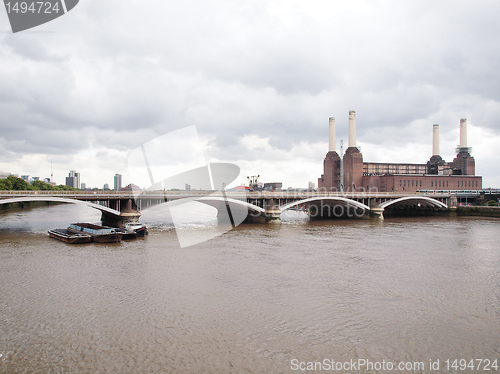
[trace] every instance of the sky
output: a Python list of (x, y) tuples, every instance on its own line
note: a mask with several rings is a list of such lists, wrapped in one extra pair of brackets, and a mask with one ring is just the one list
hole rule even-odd
[[(331, 1), (259, 0), (253, 1), (81, 0), (74, 9), (56, 20), (26, 31), (12, 34), (6, 12), (0, 9), (0, 171), (46, 178), (53, 172), (55, 183), (64, 184), (70, 170), (77, 170), (88, 187), (103, 187), (104, 183), (112, 184), (115, 173), (123, 174), (123, 184), (134, 183), (146, 188), (147, 181), (139, 180), (128, 168), (129, 159), (142, 145), (194, 125), (207, 162), (231, 162), (242, 169), (234, 184), (247, 183), (247, 176), (260, 175), (261, 182), (283, 182), (284, 187), (305, 187), (320, 177), (328, 147), (328, 118), (336, 117), (338, 152), (341, 138), (347, 144), (349, 110), (356, 110), (358, 143), (366, 162), (426, 163), (432, 155), (432, 124), (440, 124), (440, 156), (452, 162), (459, 139), (460, 118), (468, 119), (468, 144), (476, 161), (476, 174), (483, 176), (483, 187), (500, 187), (500, 94), (499, 1), (488, 1), (411, 1), (355, 0)], [(169, 161), (182, 171), (184, 158), (192, 159), (182, 147), (171, 147), (178, 153)]]

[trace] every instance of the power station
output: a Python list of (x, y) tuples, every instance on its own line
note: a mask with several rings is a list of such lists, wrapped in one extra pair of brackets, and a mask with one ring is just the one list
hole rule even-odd
[(457, 154), (452, 162), (445, 162), (439, 154), (439, 125), (433, 125), (433, 149), (432, 156), (426, 164), (385, 163), (364, 162), (362, 154), (356, 144), (356, 117), (355, 111), (349, 111), (349, 132), (348, 147), (343, 156), (342, 161), (336, 150), (335, 127), (335, 118), (331, 117), (329, 121), (329, 150), (324, 160), (324, 172), (318, 180), (318, 189), (329, 192), (360, 192), (367, 191), (390, 192), (415, 192), (423, 190), (482, 190), (482, 176), (475, 176), (475, 159), (470, 155), (471, 149), (467, 145), (467, 119), (460, 119), (460, 143), (456, 150)]

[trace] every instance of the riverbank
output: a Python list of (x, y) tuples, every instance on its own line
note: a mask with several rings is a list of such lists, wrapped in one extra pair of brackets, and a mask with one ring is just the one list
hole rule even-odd
[(18, 202), (14, 203), (0, 204), (0, 211), (7, 211), (16, 210), (33, 207), (36, 207), (52, 205), (64, 204), (59, 202), (41, 201), (27, 201), (25, 202)]
[(456, 214), (460, 216), (473, 216), (494, 217), (500, 217), (500, 207), (478, 206), (471, 206), (465, 207), (461, 206), (456, 208)]

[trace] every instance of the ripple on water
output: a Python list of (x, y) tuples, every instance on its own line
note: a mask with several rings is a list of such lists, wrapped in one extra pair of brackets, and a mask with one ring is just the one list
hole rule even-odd
[(0, 314), (2, 330), (0, 337), (0, 372), (191, 372), (221, 373), (289, 372), (291, 358), (305, 361), (325, 359), (420, 360), (458, 358), (496, 358), (500, 344), (500, 266), (499, 248), (496, 243), (499, 220), (457, 218), (453, 219), (431, 218), (314, 222), (290, 219), (281, 225), (243, 225), (211, 240), (191, 247), (180, 248), (173, 225), (162, 220), (163, 214), (143, 218), (151, 228), (149, 238), (112, 245), (94, 245), (71, 246), (49, 239), (45, 230), (79, 220), (94, 221), (95, 215), (87, 209), (59, 205), (22, 211), (12, 218), (4, 212), (0, 215)]

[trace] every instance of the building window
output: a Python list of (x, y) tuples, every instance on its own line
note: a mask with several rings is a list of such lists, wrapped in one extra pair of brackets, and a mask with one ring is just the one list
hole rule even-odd
[(431, 181), (431, 187), (433, 187), (433, 181)]
[(404, 186), (406, 186), (406, 180), (403, 182)]
[(478, 186), (478, 181), (476, 179), (476, 189)]
[(460, 187), (460, 181), (458, 181), (458, 186), (456, 187)]
[(420, 187), (422, 187), (422, 180), (420, 180)]
[(441, 181), (439, 181), (439, 187), (441, 187)]
[(450, 186), (448, 185), (448, 181), (446, 181), (446, 187)]
[(412, 179), (412, 187), (414, 187), (414, 181)]
[(402, 180), (400, 180), (400, 188), (402, 185)]

